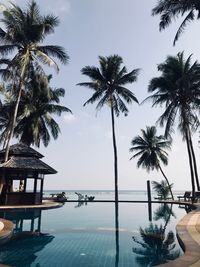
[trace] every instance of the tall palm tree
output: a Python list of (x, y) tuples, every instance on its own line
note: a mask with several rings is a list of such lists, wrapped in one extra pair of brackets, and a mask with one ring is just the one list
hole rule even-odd
[(200, 100), (200, 65), (197, 61), (192, 64), (190, 55), (185, 61), (183, 52), (176, 55), (178, 56), (168, 56), (165, 62), (158, 65), (158, 69), (161, 73), (160, 77), (153, 78), (150, 82), (148, 89), (150, 93), (154, 93), (146, 100), (152, 100), (154, 106), (165, 106), (165, 110), (158, 120), (161, 126), (165, 126), (165, 137), (168, 137), (173, 130), (173, 127), (177, 117), (178, 123), (178, 127), (182, 134), (184, 140), (186, 141), (189, 159), (191, 178), (193, 197), (195, 190), (195, 177), (198, 190), (200, 190), (198, 176), (196, 160), (192, 140), (192, 131), (196, 130), (199, 124), (198, 116)]
[(60, 97), (64, 97), (65, 93), (65, 89), (59, 88), (54, 89), (49, 86), (50, 76), (47, 80), (45, 76), (36, 75), (27, 86), (27, 89), (29, 89), (22, 94), (21, 101), (19, 107), (19, 117), (14, 133), (15, 136), (20, 139), (20, 141), (28, 145), (35, 145), (39, 148), (41, 140), (46, 147), (49, 143), (51, 134), (54, 139), (57, 139), (60, 129), (59, 125), (51, 115), (60, 115), (64, 112), (71, 112), (71, 110), (64, 106), (60, 106)]
[(183, 21), (179, 27), (179, 28), (175, 36), (173, 44), (175, 45), (176, 42), (180, 36), (183, 32), (187, 24), (195, 19), (195, 18), (200, 19), (200, 4), (199, 0), (180, 0), (176, 1), (172, 0), (159, 0), (157, 4), (153, 9), (152, 11), (152, 15), (160, 15), (160, 22), (159, 27), (160, 25), (160, 30), (164, 29), (169, 26), (169, 25), (172, 21), (172, 19), (176, 20), (178, 16), (185, 16)]
[(141, 131), (142, 135), (140, 136), (136, 136), (136, 137), (132, 139), (131, 143), (132, 147), (130, 148), (130, 152), (137, 152), (130, 159), (130, 160), (136, 157), (139, 157), (137, 164), (138, 169), (140, 167), (145, 168), (148, 172), (155, 169), (160, 171), (165, 179), (167, 183), (171, 193), (172, 199), (174, 199), (169, 181), (167, 177), (163, 171), (160, 164), (161, 162), (165, 165), (167, 165), (168, 161), (166, 149), (170, 149), (171, 143), (171, 142), (165, 139), (163, 135), (157, 136), (157, 131), (155, 126), (150, 126), (152, 127), (146, 127), (146, 131), (142, 129)]
[[(14, 132), (19, 104), (27, 73), (32, 62), (40, 62), (40, 63), (55, 67), (57, 71), (59, 70), (58, 66), (54, 59), (55, 57), (65, 64), (68, 60), (68, 56), (62, 47), (53, 45), (47, 45), (45, 46), (41, 45), (47, 35), (53, 33), (56, 26), (58, 26), (59, 22), (58, 18), (52, 15), (41, 16), (37, 3), (33, 0), (28, 5), (27, 9), (22, 9), (17, 5), (10, 3), (10, 7), (4, 6), (3, 17), (1, 21), (4, 27), (0, 27), (0, 55), (3, 57), (10, 55), (11, 59), (7, 67), (7, 73), (12, 72), (12, 77), (15, 89), (16, 104), (6, 146), (5, 161), (7, 161), (8, 157), (10, 142)], [(14, 79), (13, 76), (17, 76)], [(7, 74), (6, 78), (8, 79)]]
[(123, 62), (122, 58), (118, 55), (110, 55), (112, 56), (105, 57), (99, 56), (99, 61), (100, 67), (88, 66), (85, 67), (81, 70), (82, 74), (88, 76), (92, 82), (84, 82), (77, 84), (81, 86), (85, 86), (95, 91), (92, 96), (89, 100), (85, 102), (84, 106), (90, 103), (92, 104), (97, 101), (99, 101), (96, 107), (97, 110), (101, 109), (106, 103), (110, 108), (111, 114), (112, 128), (112, 132), (114, 155), (114, 165), (115, 187), (115, 202), (118, 203), (118, 176), (117, 153), (117, 148), (115, 132), (115, 115), (119, 116), (120, 112), (126, 115), (128, 114), (128, 109), (125, 103), (131, 104), (133, 101), (138, 103), (138, 101), (134, 94), (128, 89), (124, 87), (126, 84), (135, 82), (139, 73), (139, 69), (135, 69), (128, 73), (125, 66), (121, 68), (121, 65)]

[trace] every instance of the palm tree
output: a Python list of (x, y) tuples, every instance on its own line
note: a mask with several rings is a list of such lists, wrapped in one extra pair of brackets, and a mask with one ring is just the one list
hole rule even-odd
[(170, 149), (171, 143), (171, 142), (165, 139), (162, 135), (158, 136), (156, 135), (157, 131), (155, 126), (150, 126), (152, 127), (146, 127), (146, 131), (142, 129), (141, 131), (142, 135), (140, 136), (136, 136), (136, 137), (132, 139), (131, 143), (132, 147), (130, 148), (130, 152), (137, 152), (130, 159), (130, 160), (136, 157), (139, 157), (137, 164), (138, 169), (140, 167), (144, 168), (148, 171), (156, 169), (156, 170), (160, 170), (166, 181), (170, 190), (171, 195), (173, 200), (174, 199), (168, 179), (162, 169), (160, 164), (161, 162), (165, 165), (167, 165), (168, 161), (166, 149)]
[(172, 19), (176, 20), (179, 15), (182, 16), (186, 15), (177, 32), (175, 36), (173, 44), (175, 45), (176, 42), (180, 36), (183, 32), (187, 24), (195, 19), (195, 16), (198, 20), (200, 17), (200, 4), (199, 0), (181, 0), (177, 1), (171, 0), (159, 0), (157, 4), (153, 9), (152, 11), (152, 15), (160, 15), (160, 22), (159, 27), (160, 25), (160, 30), (162, 30), (169, 26), (169, 25), (172, 21)]
[(153, 94), (145, 100), (152, 100), (154, 106), (160, 106), (165, 105), (165, 110), (158, 120), (161, 126), (165, 126), (165, 137), (168, 137), (173, 130), (173, 127), (177, 117), (178, 121), (178, 127), (182, 134), (184, 140), (186, 141), (189, 159), (191, 178), (193, 196), (194, 196), (195, 188), (194, 173), (198, 190), (200, 190), (198, 176), (196, 160), (192, 140), (192, 131), (196, 130), (199, 124), (198, 115), (200, 100), (200, 65), (197, 61), (192, 64), (190, 55), (185, 61), (183, 52), (176, 55), (178, 56), (168, 56), (164, 63), (158, 65), (158, 70), (162, 73), (160, 77), (153, 78), (150, 82), (148, 89), (149, 92)]
[(134, 236), (132, 237), (134, 242), (140, 246), (138, 247), (134, 246), (133, 251), (135, 253), (139, 256), (136, 257), (137, 262), (142, 266), (156, 266), (167, 262), (175, 259), (180, 255), (180, 251), (174, 247), (176, 247), (174, 234), (171, 230), (166, 236), (165, 231), (165, 230), (162, 226), (162, 224), (159, 228), (156, 224), (154, 225), (151, 223), (149, 226), (144, 229), (140, 227), (140, 231), (141, 241), (139, 240)]
[(89, 100), (85, 102), (84, 106), (90, 103), (92, 104), (96, 101), (99, 101), (96, 107), (97, 110), (101, 109), (106, 103), (110, 108), (111, 114), (112, 128), (112, 132), (114, 155), (114, 163), (115, 185), (115, 202), (118, 203), (118, 176), (117, 153), (117, 149), (115, 131), (115, 115), (118, 117), (121, 111), (126, 117), (129, 111), (125, 103), (131, 104), (133, 101), (138, 103), (138, 101), (134, 94), (128, 89), (124, 87), (126, 84), (135, 82), (139, 73), (139, 69), (135, 69), (128, 73), (126, 67), (121, 68), (121, 65), (123, 62), (122, 58), (118, 55), (110, 55), (112, 56), (105, 57), (99, 56), (99, 60), (100, 68), (92, 66), (86, 66), (81, 70), (82, 74), (88, 76), (91, 80), (91, 82), (83, 82), (78, 84), (78, 85), (87, 87), (95, 91), (92, 96)]
[(68, 60), (68, 57), (63, 48), (59, 46), (51, 45), (47, 45), (45, 46), (41, 45), (47, 35), (53, 33), (56, 26), (58, 26), (59, 22), (58, 18), (52, 15), (41, 16), (38, 5), (35, 1), (31, 1), (28, 5), (27, 9), (21, 9), (19, 6), (12, 3), (9, 7), (4, 6), (3, 17), (1, 20), (5, 28), (0, 27), (0, 43), (1, 41), (0, 52), (1, 56), (4, 57), (10, 54), (11, 58), (10, 62), (8, 62), (6, 79), (11, 72), (13, 81), (13, 86), (15, 89), (15, 97), (16, 104), (6, 146), (5, 161), (7, 161), (8, 157), (10, 142), (14, 132), (19, 104), (27, 73), (32, 62), (40, 62), (40, 63), (55, 67), (57, 71), (59, 70), (58, 66), (54, 60), (55, 57), (65, 64)]
[(15, 136), (20, 139), (20, 141), (28, 145), (28, 146), (33, 145), (40, 146), (40, 142), (41, 140), (46, 147), (49, 143), (51, 134), (54, 139), (57, 139), (60, 129), (58, 124), (52, 116), (55, 114), (60, 116), (63, 112), (71, 112), (71, 110), (64, 106), (59, 105), (60, 101), (60, 97), (64, 97), (66, 91), (62, 88), (58, 88), (54, 89), (50, 87), (48, 83), (50, 82), (51, 76), (48, 77), (48, 79), (44, 76), (38, 75), (36, 74), (31, 80), (27, 87), (27, 91), (23, 92), (20, 103), (19, 108), (19, 117), (14, 133)]
[(170, 184), (170, 188), (168, 185), (166, 181), (165, 180), (161, 180), (161, 182), (152, 181), (153, 188), (156, 192), (159, 197), (159, 198), (163, 199), (167, 199), (168, 195), (169, 196), (171, 188), (172, 188), (173, 184)]

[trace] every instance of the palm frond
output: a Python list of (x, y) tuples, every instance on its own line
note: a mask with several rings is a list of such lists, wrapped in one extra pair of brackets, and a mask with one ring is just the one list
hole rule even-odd
[(61, 63), (65, 64), (68, 63), (69, 59), (69, 57), (65, 51), (61, 46), (49, 45), (45, 45), (47, 46), (37, 46), (37, 50), (41, 51), (42, 53), (48, 55), (46, 56), (54, 57), (59, 59)]

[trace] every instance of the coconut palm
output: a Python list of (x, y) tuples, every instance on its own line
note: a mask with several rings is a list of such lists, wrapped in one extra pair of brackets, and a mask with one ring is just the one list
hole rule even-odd
[(161, 167), (161, 162), (165, 165), (169, 164), (168, 163), (168, 155), (166, 151), (168, 149), (170, 149), (171, 143), (171, 142), (165, 139), (163, 135), (157, 136), (157, 131), (155, 126), (150, 126), (152, 127), (146, 127), (146, 131), (142, 129), (141, 132), (141, 136), (139, 136), (139, 135), (132, 139), (131, 143), (132, 147), (130, 148), (130, 152), (136, 152), (130, 159), (130, 160), (136, 157), (139, 157), (137, 164), (138, 169), (140, 167), (145, 168), (148, 172), (155, 169), (160, 171), (165, 179), (167, 183), (171, 193), (172, 199), (174, 199), (168, 179)]
[(165, 110), (158, 120), (161, 126), (165, 126), (165, 137), (168, 137), (173, 130), (176, 119), (178, 120), (178, 127), (183, 137), (186, 141), (189, 159), (191, 178), (193, 197), (195, 190), (195, 177), (198, 190), (200, 189), (199, 184), (196, 160), (192, 140), (192, 131), (196, 130), (199, 123), (198, 116), (200, 100), (200, 65), (197, 61), (192, 64), (190, 55), (185, 61), (183, 52), (176, 55), (178, 56), (168, 56), (164, 63), (158, 65), (158, 69), (161, 73), (160, 77), (153, 78), (150, 82), (148, 89), (149, 93), (154, 93), (146, 100), (152, 100), (154, 106), (165, 106)]
[(111, 112), (112, 132), (114, 155), (114, 163), (115, 185), (115, 198), (116, 204), (118, 201), (118, 177), (117, 154), (117, 148), (115, 132), (115, 115), (118, 116), (121, 112), (126, 116), (129, 111), (125, 103), (130, 104), (134, 102), (138, 103), (138, 101), (134, 94), (128, 89), (124, 87), (126, 84), (135, 82), (139, 73), (139, 69), (135, 69), (128, 73), (125, 66), (121, 68), (123, 62), (122, 58), (118, 55), (110, 55), (112, 56), (104, 57), (100, 56), (99, 61), (100, 67), (88, 66), (84, 67), (81, 71), (83, 75), (85, 75), (89, 77), (91, 81), (79, 83), (78, 85), (87, 87), (95, 91), (92, 96), (89, 100), (85, 102), (84, 106), (88, 104), (92, 104), (97, 101), (98, 101), (96, 108), (98, 110), (102, 108), (105, 104), (109, 106)]
[(139, 245), (132, 248), (133, 252), (138, 255), (136, 259), (139, 265), (144, 266), (153, 266), (162, 264), (175, 259), (180, 255), (180, 252), (176, 247), (174, 234), (171, 230), (166, 236), (165, 231), (165, 230), (162, 226), (162, 225), (158, 227), (155, 223), (155, 225), (151, 223), (149, 226), (144, 229), (140, 227), (140, 234), (141, 240), (139, 240), (134, 236), (132, 237), (134, 242)]
[(3, 58), (10, 55), (11, 59), (8, 63), (6, 78), (11, 77), (7, 74), (12, 74), (13, 83), (15, 88), (16, 105), (6, 146), (5, 161), (7, 161), (8, 157), (10, 142), (14, 132), (19, 104), (27, 73), (32, 62), (40, 62), (40, 63), (55, 67), (57, 71), (59, 70), (58, 66), (54, 59), (55, 58), (59, 59), (63, 63), (67, 63), (68, 57), (63, 48), (59, 46), (51, 45), (47, 45), (45, 46), (41, 45), (47, 35), (53, 33), (56, 26), (58, 26), (59, 22), (58, 18), (52, 15), (41, 16), (39, 8), (35, 1), (31, 1), (28, 5), (27, 9), (21, 9), (19, 6), (12, 3), (11, 2), (9, 7), (1, 5), (1, 9), (3, 10), (1, 22), (3, 25), (0, 29), (0, 53)]
[(58, 88), (54, 89), (49, 86), (50, 78), (46, 79), (46, 76), (36, 75), (30, 82), (27, 86), (27, 91), (22, 94), (21, 101), (19, 107), (19, 118), (15, 129), (14, 134), (20, 141), (28, 145), (34, 145), (39, 147), (41, 140), (46, 147), (49, 143), (51, 134), (54, 139), (57, 139), (60, 129), (59, 125), (51, 115), (60, 115), (64, 112), (71, 112), (71, 110), (64, 106), (60, 106), (60, 97), (64, 97), (66, 91), (62, 88)]
[(167, 199), (170, 193), (170, 189), (172, 188), (173, 184), (170, 185), (170, 188), (165, 180), (161, 180), (161, 182), (153, 181), (152, 182), (153, 188), (159, 197), (159, 198), (163, 199)]
[(183, 21), (179, 27), (179, 28), (175, 36), (173, 44), (175, 45), (176, 42), (180, 36), (183, 32), (187, 24), (195, 19), (199, 19), (200, 17), (200, 4), (199, 0), (181, 0), (177, 1), (171, 0), (159, 0), (157, 4), (153, 9), (152, 11), (152, 15), (160, 15), (160, 22), (159, 27), (160, 25), (160, 30), (164, 29), (170, 25), (173, 19), (176, 20), (178, 16), (185, 16)]

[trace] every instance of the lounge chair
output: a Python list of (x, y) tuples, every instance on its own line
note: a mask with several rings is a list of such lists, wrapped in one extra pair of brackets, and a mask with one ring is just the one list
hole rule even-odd
[(194, 197), (194, 202), (198, 202), (198, 201), (200, 198), (200, 191), (196, 191)]
[(93, 201), (95, 197), (93, 196), (89, 196), (88, 199), (88, 201)]
[(67, 196), (66, 198), (66, 193), (65, 192), (61, 192), (61, 193), (56, 194), (56, 201), (62, 202), (66, 202), (68, 198)]
[(179, 200), (184, 199), (184, 201), (188, 201), (191, 200), (191, 191), (185, 191), (184, 195), (180, 196), (177, 196), (178, 200), (181, 201)]
[(78, 201), (84, 201), (85, 198), (84, 195), (80, 194), (82, 193), (75, 192), (75, 193), (78, 197)]

